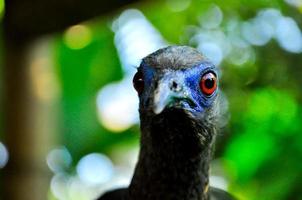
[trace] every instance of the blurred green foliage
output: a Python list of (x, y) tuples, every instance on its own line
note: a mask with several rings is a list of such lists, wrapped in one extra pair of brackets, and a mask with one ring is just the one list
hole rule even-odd
[[(255, 200), (301, 200), (302, 178), (302, 134), (302, 108), (301, 104), (302, 96), (301, 90), (302, 80), (302, 60), (301, 53), (295, 54), (287, 52), (279, 47), (275, 41), (271, 40), (268, 44), (261, 46), (252, 46), (256, 58), (239, 66), (233, 64), (226, 59), (220, 64), (223, 74), (221, 85), (229, 101), (229, 108), (231, 116), (228, 126), (218, 142), (216, 157), (225, 161), (225, 167), (231, 178), (230, 191), (242, 199)], [(114, 145), (126, 143), (138, 143), (138, 126), (119, 134), (115, 134), (101, 126), (97, 120), (96, 99), (97, 92), (107, 83), (121, 79), (123, 75), (118, 56), (113, 41), (114, 34), (110, 29), (109, 18), (87, 23), (91, 30), (91, 41), (87, 41), (87, 45), (79, 49), (73, 49), (68, 46), (63, 35), (57, 37), (54, 49), (58, 75), (62, 86), (62, 116), (61, 133), (64, 139), (63, 143), (71, 152), (76, 163), (83, 155), (95, 151), (108, 152)], [(253, 1), (244, 0), (240, 1), (231, 0), (221, 1), (191, 1), (189, 8), (179, 12), (173, 12), (165, 1), (161, 1), (142, 3), (138, 7), (169, 43), (194, 45), (189, 42), (192, 35), (188, 26), (199, 26), (199, 20), (203, 13), (214, 3), (222, 9), (224, 16), (221, 29), (227, 31), (228, 22), (234, 18), (240, 21), (247, 20), (255, 16), (260, 9), (273, 8), (280, 10), (283, 15), (292, 17), (302, 28), (301, 8), (293, 7), (280, 0), (274, 1), (263, 0)]]
[(118, 80), (123, 76), (122, 72), (113, 42), (113, 33), (109, 28), (107, 23), (103, 22), (99, 22), (91, 26), (93, 33), (92, 39), (86, 47), (79, 49), (72, 49), (67, 46), (63, 39), (59, 37), (55, 43), (55, 60), (58, 62), (57, 69), (62, 88), (62, 116), (63, 120), (62, 125), (62, 133), (64, 139), (63, 143), (68, 147), (76, 161), (89, 152), (98, 151), (104, 152), (114, 143), (132, 140), (137, 136), (130, 130), (125, 133), (116, 135), (111, 133), (100, 126), (97, 120), (96, 100), (97, 92), (107, 83)]

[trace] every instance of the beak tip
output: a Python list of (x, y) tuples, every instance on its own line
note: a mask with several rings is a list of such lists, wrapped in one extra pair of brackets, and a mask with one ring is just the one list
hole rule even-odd
[(164, 109), (164, 107), (160, 106), (155, 106), (153, 109), (153, 111), (156, 115), (161, 113)]

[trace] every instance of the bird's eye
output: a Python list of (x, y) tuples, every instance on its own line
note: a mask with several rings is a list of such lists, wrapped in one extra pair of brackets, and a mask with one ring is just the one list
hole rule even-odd
[(217, 87), (217, 79), (216, 75), (212, 72), (209, 72), (205, 74), (202, 76), (199, 86), (200, 84), (200, 88), (203, 93), (208, 96), (212, 95), (215, 91)]
[(138, 93), (139, 94), (141, 94), (143, 91), (144, 87), (144, 83), (143, 76), (142, 72), (139, 71), (134, 75), (133, 80), (133, 85), (135, 89)]

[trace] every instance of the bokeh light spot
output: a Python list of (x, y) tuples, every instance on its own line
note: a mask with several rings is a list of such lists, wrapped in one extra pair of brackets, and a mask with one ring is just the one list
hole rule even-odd
[(158, 30), (146, 19), (142, 12), (138, 10), (134, 9), (128, 9), (122, 13), (118, 19), (113, 22), (112, 28), (115, 33), (114, 42), (118, 52), (124, 72), (128, 75), (133, 76), (136, 70), (133, 66), (138, 66), (142, 58), (153, 52), (158, 49), (165, 46), (165, 42)]
[(253, 45), (257, 45), (261, 46), (266, 44), (272, 38), (273, 34), (273, 28), (270, 26), (269, 26), (267, 22), (258, 18), (256, 18), (248, 22), (244, 22), (242, 25), (242, 32), (243, 36), (247, 41)]
[(253, 61), (255, 56), (252, 48), (248, 47), (240, 47), (235, 45), (234, 44), (231, 52), (228, 58), (231, 63), (238, 66), (242, 66), (249, 61)]
[(114, 171), (114, 167), (112, 163), (109, 158), (102, 154), (97, 153), (93, 153), (83, 157), (79, 162), (77, 166), (76, 170), (80, 179), (85, 183), (89, 185), (92, 185), (105, 183), (110, 180), (113, 176)]
[(293, 19), (288, 17), (285, 17), (281, 19), (277, 25), (276, 34), (276, 38), (281, 47), (286, 50), (293, 53), (298, 53), (302, 52), (302, 34), (297, 24)]
[(65, 32), (64, 39), (65, 44), (69, 47), (69, 48), (77, 50), (77, 49), (81, 49), (85, 47), (91, 43), (92, 39), (92, 34), (90, 28), (84, 25), (76, 25), (71, 27)]
[(50, 188), (53, 195), (58, 199), (69, 199), (68, 196), (68, 187), (70, 180), (68, 175), (63, 173), (58, 173), (51, 179)]
[(120, 132), (126, 130), (139, 121), (138, 114), (138, 100), (137, 95), (135, 91), (132, 86), (132, 80), (126, 79), (119, 83), (111, 84), (104, 87), (100, 92), (97, 97), (97, 101), (98, 115), (100, 121), (103, 126), (109, 130), (115, 132)]
[(201, 52), (215, 64), (217, 65), (220, 64), (223, 58), (223, 54), (222, 50), (218, 44), (214, 43), (213, 43), (207, 42), (209, 43), (202, 43), (198, 46), (198, 50)]
[(291, 5), (300, 9), (302, 8), (302, 0), (285, 0), (285, 2)]
[(172, 11), (177, 12), (183, 11), (187, 9), (190, 5), (191, 4), (191, 0), (166, 0), (166, 2), (168, 6)]
[(9, 158), (9, 154), (7, 149), (4, 144), (0, 142), (0, 168), (6, 167), (5, 166), (7, 163)]
[(206, 29), (210, 29), (219, 28), (220, 25), (223, 19), (223, 14), (221, 10), (218, 6), (214, 5), (212, 6), (211, 6), (209, 10), (203, 14), (200, 18), (200, 22), (202, 27)]
[(62, 172), (68, 169), (70, 166), (72, 162), (72, 158), (69, 152), (65, 147), (60, 147), (62, 148), (59, 148), (51, 150), (47, 156), (47, 164), (50, 169), (55, 173)]

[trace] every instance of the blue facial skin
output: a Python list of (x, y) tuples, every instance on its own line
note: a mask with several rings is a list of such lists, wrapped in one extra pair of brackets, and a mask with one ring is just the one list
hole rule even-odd
[[(217, 78), (217, 85), (218, 83), (218, 73), (216, 67), (211, 63), (205, 61), (193, 67), (185, 69), (174, 70), (170, 69), (157, 69), (149, 66), (143, 63), (140, 66), (138, 70), (143, 73), (144, 83), (144, 92), (139, 96), (140, 100), (141, 108), (146, 109), (153, 103), (152, 98), (157, 86), (158, 81), (165, 77), (167, 73), (175, 71), (175, 79), (181, 85), (188, 95), (177, 99), (178, 101), (182, 101), (181, 108), (190, 112), (193, 114), (201, 114), (207, 108), (211, 106), (217, 96), (218, 86), (212, 95), (206, 95), (202, 92), (199, 84), (203, 75), (209, 72), (213, 72)], [(188, 103), (184, 99), (189, 99), (194, 105)], [(173, 108), (173, 102), (177, 100), (173, 100), (171, 102)], [(179, 76), (182, 76), (181, 81)]]

